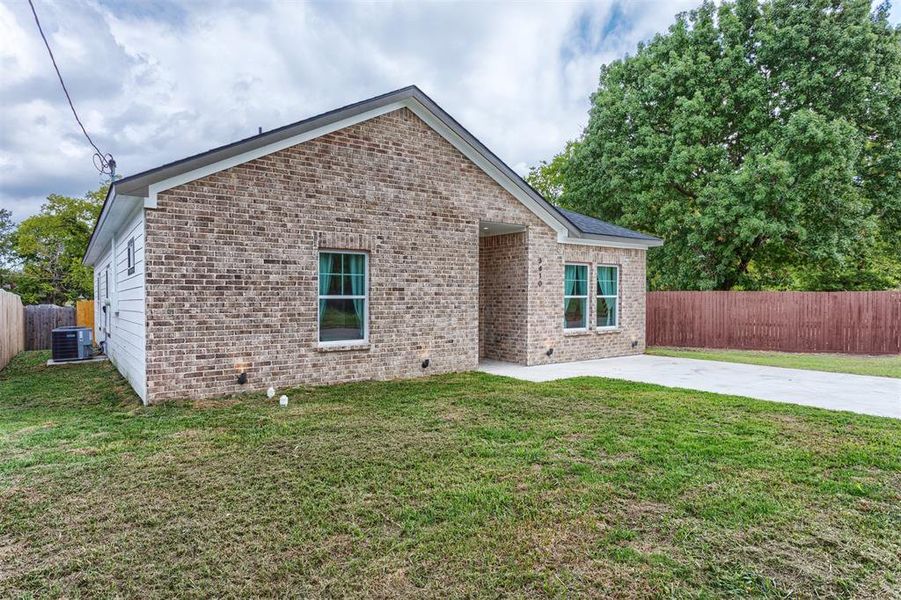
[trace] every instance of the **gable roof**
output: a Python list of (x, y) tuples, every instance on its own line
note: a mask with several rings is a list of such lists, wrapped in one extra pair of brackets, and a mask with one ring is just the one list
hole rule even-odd
[(662, 240), (553, 206), (506, 164), (416, 86), (409, 86), (300, 121), (119, 179), (111, 186), (84, 257), (85, 264), (93, 264), (102, 254), (101, 250), (112, 237), (116, 222), (122, 221), (138, 207), (156, 208), (156, 193), (343, 128), (405, 107), (410, 109), (558, 232), (560, 242), (644, 248), (662, 245)]

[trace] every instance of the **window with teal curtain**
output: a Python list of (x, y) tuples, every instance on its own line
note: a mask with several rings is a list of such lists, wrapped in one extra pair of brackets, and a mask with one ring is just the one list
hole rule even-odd
[(366, 339), (366, 327), (368, 292), (366, 284), (367, 274), (367, 255), (359, 253), (321, 252), (319, 258), (319, 342), (359, 341)]
[(564, 274), (564, 329), (583, 329), (587, 327), (588, 285), (588, 267), (584, 265), (578, 265), (566, 264)]
[(596, 326), (599, 328), (613, 328), (618, 326), (618, 266), (599, 266), (597, 269), (597, 283)]

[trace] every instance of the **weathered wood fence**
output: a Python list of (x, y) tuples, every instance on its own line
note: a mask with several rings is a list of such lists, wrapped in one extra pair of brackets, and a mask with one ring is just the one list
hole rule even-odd
[(661, 346), (723, 348), (788, 351), (793, 352), (826, 352), (860, 354), (901, 354), (901, 292), (690, 292), (649, 292), (647, 300), (647, 344)]
[(0, 369), (4, 368), (12, 357), (25, 349), (24, 309), (20, 298), (16, 295), (0, 289)]
[(51, 348), (52, 328), (75, 325), (75, 316), (76, 312), (74, 307), (64, 307), (47, 304), (31, 305), (25, 307), (25, 350), (42, 350)]

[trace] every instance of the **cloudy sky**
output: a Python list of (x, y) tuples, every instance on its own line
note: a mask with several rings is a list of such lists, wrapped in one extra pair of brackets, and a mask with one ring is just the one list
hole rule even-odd
[[(180, 1), (33, 0), (83, 122), (100, 148), (114, 155), (123, 176), (257, 133), (257, 126), (269, 129), (409, 84), (416, 84), (520, 173), (552, 155), (582, 130), (600, 66), (635, 50), (636, 44), (667, 28), (676, 12), (695, 6), (699, 0), (652, 0), (534, 3), (369, 2), (365, 3), (203, 0)], [(37, 211), (44, 197), (51, 192), (78, 195), (98, 186), (99, 177), (92, 165), (92, 154), (67, 107), (26, 0), (0, 0), (0, 206), (11, 209), (17, 221)]]

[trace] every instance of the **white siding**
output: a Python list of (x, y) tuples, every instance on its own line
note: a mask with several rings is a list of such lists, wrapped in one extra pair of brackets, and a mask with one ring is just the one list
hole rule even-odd
[[(106, 352), (119, 371), (130, 383), (142, 400), (146, 400), (146, 375), (144, 255), (144, 211), (140, 208), (116, 233), (113, 242), (95, 266), (95, 280), (96, 333), (98, 342), (105, 342)], [(128, 274), (128, 242), (134, 239), (134, 273)], [(106, 272), (109, 268), (109, 291), (106, 284)], [(102, 310), (108, 298), (109, 303), (106, 314)]]

